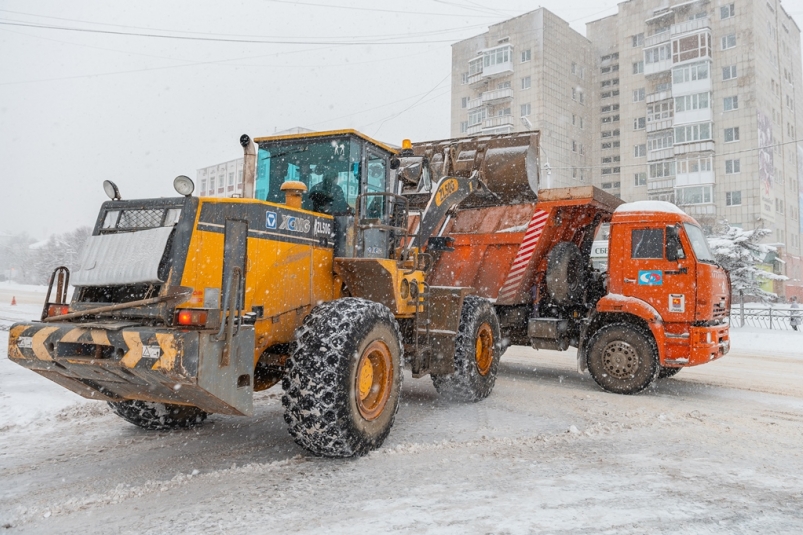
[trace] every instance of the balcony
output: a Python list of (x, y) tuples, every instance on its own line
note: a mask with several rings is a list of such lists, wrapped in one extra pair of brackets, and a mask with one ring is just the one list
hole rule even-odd
[(482, 132), (482, 124), (476, 124), (478, 125), (469, 126), (466, 131), (465, 133), (468, 135), (474, 135), (478, 134)]
[(707, 17), (700, 18), (682, 22), (672, 25), (670, 31), (671, 37), (675, 37), (687, 33), (698, 31), (704, 29), (710, 29), (710, 19)]
[(647, 187), (649, 192), (664, 190), (673, 190), (675, 183), (675, 177), (662, 177), (660, 178), (648, 178), (647, 183)]
[(647, 156), (648, 163), (649, 162), (668, 159), (673, 157), (675, 153), (673, 147), (669, 147), (664, 149), (654, 150), (648, 151)]
[(675, 113), (674, 125), (678, 125), (712, 121), (713, 117), (711, 106), (701, 109), (694, 109)]
[(661, 91), (649, 94), (646, 97), (646, 103), (651, 104), (660, 101), (672, 98), (672, 91), (670, 88), (669, 90)]
[(715, 146), (714, 141), (710, 140), (697, 142), (687, 143), (676, 145), (673, 147), (675, 156), (676, 155), (691, 153), (709, 151), (715, 151)]
[(506, 62), (498, 63), (493, 65), (485, 66), (482, 73), (483, 78), (494, 78), (509, 75), (513, 73), (513, 61), (508, 61)]
[(660, 33), (645, 37), (643, 47), (648, 48), (658, 45), (662, 43), (667, 42), (672, 38), (670, 32), (665, 31)]
[(484, 92), (481, 96), (481, 100), (482, 104), (494, 104), (499, 103), (505, 101), (509, 101), (513, 99), (513, 92), (512, 88), (505, 88), (496, 90)]
[(469, 86), (475, 86), (485, 82), (482, 71), (476, 73), (468, 75), (467, 82)]
[(468, 101), (467, 108), (469, 109), (473, 109), (478, 107), (482, 105), (483, 103), (482, 99), (481, 98), (478, 98), (474, 99)]
[(661, 130), (669, 129), (673, 127), (673, 121), (672, 117), (667, 119), (658, 120), (652, 121), (648, 121), (646, 127), (646, 131), (649, 133)]
[(482, 130), (483, 133), (510, 133), (513, 129), (514, 121), (513, 116), (509, 115), (505, 116), (500, 116), (487, 119), (484, 122)]

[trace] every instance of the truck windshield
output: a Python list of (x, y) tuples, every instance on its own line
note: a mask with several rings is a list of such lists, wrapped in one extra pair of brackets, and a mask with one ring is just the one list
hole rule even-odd
[(688, 223), (684, 223), (684, 227), (689, 238), (697, 260), (701, 262), (716, 264), (716, 260), (708, 247), (705, 237), (701, 229), (694, 225)]
[(285, 181), (301, 181), (308, 187), (307, 193), (303, 197), (302, 205), (304, 209), (336, 214), (345, 212), (354, 207), (356, 198), (359, 192), (359, 165), (355, 165), (360, 161), (360, 146), (347, 137), (342, 138), (316, 139), (301, 141), (269, 143), (260, 144), (257, 159), (256, 198), (283, 204), (285, 195), (280, 188)]

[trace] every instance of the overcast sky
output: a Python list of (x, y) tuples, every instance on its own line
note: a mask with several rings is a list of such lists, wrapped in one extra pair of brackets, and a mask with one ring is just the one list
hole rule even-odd
[[(584, 35), (586, 22), (616, 13), (616, 0), (544, 0), (540, 4), (522, 0), (414, 0), (397, 2), (370, 0), (194, 0), (113, 2), (86, 0), (56, 1), (0, 0), (0, 233), (27, 232), (38, 239), (93, 223), (100, 203), (106, 199), (100, 183), (107, 178), (117, 183), (124, 198), (173, 196), (172, 179), (182, 173), (195, 179), (196, 169), (242, 156), (238, 138), (244, 132), (254, 137), (297, 126), (321, 130), (353, 127), (381, 140), (397, 144), (404, 138), (423, 140), (449, 136), (450, 44), (485, 31), (489, 25), (543, 6), (568, 21)], [(800, 21), (801, 11), (787, 0), (784, 5)]]

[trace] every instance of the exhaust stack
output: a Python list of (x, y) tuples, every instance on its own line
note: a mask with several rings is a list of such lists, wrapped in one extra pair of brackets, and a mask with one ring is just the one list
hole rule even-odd
[(240, 138), (240, 143), (243, 148), (244, 152), (243, 179), (243, 198), (254, 198), (255, 192), (256, 157), (256, 152), (255, 145), (252, 140), (247, 134), (243, 134)]

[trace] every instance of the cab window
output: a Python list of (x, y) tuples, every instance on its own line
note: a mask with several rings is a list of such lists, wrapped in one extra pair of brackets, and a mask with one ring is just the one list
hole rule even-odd
[(664, 259), (664, 233), (663, 229), (633, 229), (631, 236), (631, 258), (636, 259)]

